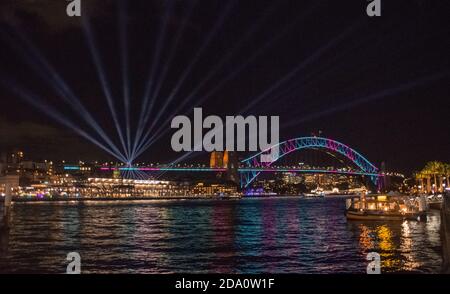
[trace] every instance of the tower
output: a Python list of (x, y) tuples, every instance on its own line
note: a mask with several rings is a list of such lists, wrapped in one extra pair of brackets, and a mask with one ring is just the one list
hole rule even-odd
[[(227, 169), (227, 180), (231, 181), (237, 184), (239, 184), (239, 180), (238, 169), (239, 165), (238, 161), (237, 154), (236, 152), (232, 152), (224, 151), (226, 152), (224, 156), (224, 165)], [(226, 154), (226, 159), (225, 157)]]
[(223, 168), (223, 156), (224, 156), (223, 152), (219, 151), (213, 151), (210, 156), (210, 168)]

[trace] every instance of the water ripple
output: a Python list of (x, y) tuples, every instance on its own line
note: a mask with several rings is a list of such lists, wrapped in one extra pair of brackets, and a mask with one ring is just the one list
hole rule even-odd
[(244, 199), (237, 201), (204, 200), (190, 201), (156, 201), (141, 203), (99, 203), (80, 205), (56, 205), (49, 203), (34, 205), (16, 204), (13, 211), (13, 227), (8, 236), (3, 236), (0, 254), (0, 273), (64, 273), (67, 265), (66, 256), (68, 252), (75, 251), (81, 253), (83, 273), (364, 273), (367, 265), (365, 257), (368, 252), (377, 251), (382, 256), (382, 272), (409, 272), (438, 273), (441, 266), (440, 218), (438, 213), (432, 213), (428, 218), (428, 222), (347, 222), (344, 216), (345, 204), (343, 198), (325, 199), (288, 198)]

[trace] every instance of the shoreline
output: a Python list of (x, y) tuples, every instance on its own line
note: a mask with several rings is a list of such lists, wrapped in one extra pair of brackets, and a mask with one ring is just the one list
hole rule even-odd
[[(166, 201), (177, 200), (181, 201), (190, 200), (231, 200), (252, 199), (285, 198), (293, 198), (304, 199), (303, 195), (273, 195), (255, 196), (250, 196), (175, 196), (153, 197), (137, 197), (117, 198), (95, 197), (72, 198), (68, 198), (64, 199), (60, 198), (48, 199), (38, 199), (16, 198), (12, 200), (13, 204), (32, 204), (53, 203), (57, 204), (72, 203), (101, 203), (114, 202), (118, 203), (123, 202), (136, 202), (157, 201), (161, 200)], [(0, 198), (0, 204), (2, 201)]]
[[(306, 197), (302, 195), (254, 195), (244, 196), (241, 195), (237, 196), (173, 196), (151, 197), (122, 197), (118, 198), (104, 197), (91, 197), (69, 198), (57, 198), (45, 199), (25, 198), (13, 197), (12, 202), (15, 204), (29, 204), (52, 203), (58, 204), (71, 203), (102, 203), (113, 202), (118, 203), (129, 202), (166, 201), (177, 200), (181, 201), (192, 200), (229, 200), (252, 199), (264, 199), (287, 198), (310, 199), (343, 198), (353, 196), (351, 195), (335, 195), (323, 197)], [(4, 197), (0, 197), (0, 206), (2, 206)]]
[(89, 197), (71, 198), (61, 199), (63, 198), (47, 199), (13, 199), (12, 202), (24, 204), (25, 203), (68, 203), (101, 202), (115, 202), (138, 201), (145, 201), (168, 200), (210, 200), (214, 199), (221, 200), (236, 199), (240, 199), (241, 197), (232, 196), (220, 197), (198, 196), (186, 197), (188, 196), (166, 196), (162, 197), (131, 197), (113, 198), (107, 197)]

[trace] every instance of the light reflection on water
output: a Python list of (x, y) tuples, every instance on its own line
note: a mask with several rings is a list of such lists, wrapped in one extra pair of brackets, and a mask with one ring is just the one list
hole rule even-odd
[(442, 261), (439, 236), (440, 220), (438, 212), (431, 212), (427, 222), (348, 222), (344, 216), (345, 202), (343, 198), (323, 199), (304, 199), (283, 197), (262, 199), (177, 201), (119, 202), (81, 204), (16, 204), (13, 212), (14, 224), (7, 241), (4, 235), (0, 257), (0, 272), (53, 273), (64, 273), (67, 264), (65, 259), (68, 252), (78, 251), (82, 258), (82, 272), (87, 273), (365, 273), (367, 262), (365, 257), (368, 252), (375, 251), (381, 254), (382, 272), (408, 271), (430, 273), (439, 273)]

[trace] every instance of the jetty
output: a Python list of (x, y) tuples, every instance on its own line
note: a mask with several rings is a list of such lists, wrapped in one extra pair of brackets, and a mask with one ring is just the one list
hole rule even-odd
[(3, 200), (1, 204), (0, 205), (0, 213), (1, 211), (0, 220), (0, 230), (1, 232), (9, 230), (10, 226), (11, 209), (12, 203), (12, 196), (11, 185), (6, 183), (5, 188), (5, 195)]
[(443, 273), (450, 273), (450, 191), (447, 190), (444, 196), (441, 212), (441, 234), (443, 253)]

